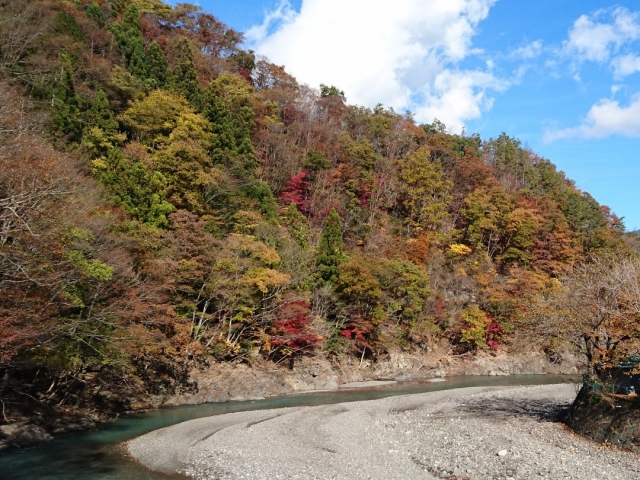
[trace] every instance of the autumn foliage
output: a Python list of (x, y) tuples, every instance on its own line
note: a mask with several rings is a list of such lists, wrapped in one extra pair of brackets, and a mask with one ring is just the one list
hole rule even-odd
[[(130, 409), (135, 398), (166, 394), (194, 387), (187, 382), (187, 371), (217, 362), (279, 362), (302, 355), (352, 355), (373, 360), (392, 350), (420, 352), (493, 352), (517, 345), (583, 349), (593, 361), (631, 354), (638, 342), (637, 311), (632, 288), (602, 287), (614, 297), (599, 299), (594, 275), (631, 285), (638, 274), (631, 266), (638, 245), (617, 217), (553, 166), (504, 132), (497, 138), (450, 134), (440, 121), (419, 125), (411, 117), (380, 106), (371, 109), (348, 104), (339, 87), (300, 85), (284, 68), (241, 48), (243, 36), (197, 6), (180, 3), (174, 8), (158, 0), (63, 2), (48, 0), (0, 1), (0, 397), (9, 416), (27, 412), (52, 414), (61, 409), (114, 412)], [(597, 299), (587, 303), (589, 316), (604, 304), (609, 312), (598, 324), (577, 321), (584, 312), (567, 293), (569, 289)], [(625, 278), (613, 276), (617, 265), (625, 265)]]
[(312, 353), (315, 346), (323, 340), (321, 336), (313, 329), (312, 324), (313, 320), (311, 316), (310, 302), (303, 300), (293, 300), (282, 305), (278, 312), (278, 320), (273, 323), (270, 342), (273, 355), (280, 356), (287, 356), (298, 354)]

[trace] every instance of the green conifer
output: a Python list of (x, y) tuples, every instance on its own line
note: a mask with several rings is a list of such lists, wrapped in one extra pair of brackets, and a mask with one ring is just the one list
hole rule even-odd
[(307, 219), (298, 209), (296, 203), (291, 202), (287, 209), (283, 218), (283, 222), (288, 228), (291, 235), (299, 246), (303, 249), (308, 248), (309, 242), (308, 236), (309, 234), (309, 229)]
[(213, 125), (216, 136), (212, 148), (212, 157), (215, 163), (223, 163), (228, 151), (234, 151), (236, 146), (235, 143), (235, 138), (233, 134), (233, 122), (231, 114), (222, 100), (219, 96), (212, 92), (207, 92), (206, 103), (204, 109), (204, 115)]
[(100, 7), (94, 2), (91, 2), (87, 7), (85, 13), (87, 17), (94, 21), (96, 25), (100, 28), (106, 28), (106, 22), (104, 14)]
[(82, 143), (90, 151), (93, 158), (104, 155), (112, 148), (121, 144), (126, 139), (125, 135), (119, 133), (119, 123), (114, 119), (114, 114), (110, 107), (107, 96), (104, 91), (100, 89), (96, 94), (89, 109), (85, 114), (86, 126)]
[(319, 283), (324, 284), (332, 284), (337, 280), (339, 272), (339, 265), (344, 262), (347, 258), (344, 251), (340, 219), (335, 209), (332, 209), (327, 218), (325, 226), (323, 230), (318, 248), (316, 260), (316, 273)]
[(112, 29), (112, 32), (118, 44), (120, 52), (123, 56), (125, 65), (132, 75), (142, 78), (146, 77), (145, 53), (144, 48), (145, 41), (140, 29), (141, 25), (140, 13), (136, 5), (132, 3), (125, 12), (123, 21), (114, 25)]
[(202, 107), (202, 89), (197, 75), (197, 71), (194, 63), (192, 50), (188, 40), (183, 36), (178, 44), (177, 63), (172, 72), (173, 84), (176, 92), (188, 100), (191, 105), (199, 112)]
[(271, 188), (266, 182), (258, 181), (257, 183), (248, 185), (244, 189), (246, 195), (251, 201), (255, 201), (257, 204), (257, 208), (265, 219), (270, 222), (276, 224), (278, 223), (278, 211), (279, 209), (272, 192)]
[(149, 46), (145, 52), (147, 78), (146, 80), (152, 89), (165, 88), (168, 82), (168, 73), (167, 60), (165, 55), (157, 42), (153, 41)]
[(130, 215), (140, 221), (149, 225), (162, 228), (168, 225), (167, 216), (175, 210), (174, 206), (166, 200), (166, 178), (159, 172), (150, 172), (143, 163), (130, 159), (118, 148), (114, 148), (108, 151), (107, 156), (93, 161), (93, 171), (95, 176), (107, 189), (111, 194), (111, 203), (120, 206)]
[(87, 122), (89, 126), (95, 126), (100, 128), (106, 132), (111, 133), (117, 132), (118, 128), (118, 122), (115, 120), (113, 111), (111, 109), (107, 96), (103, 90), (99, 89), (97, 92), (87, 113)]
[(54, 28), (59, 34), (66, 35), (75, 41), (82, 42), (86, 40), (85, 34), (80, 26), (73, 17), (63, 12), (58, 12), (58, 13), (54, 21)]
[(81, 99), (75, 90), (74, 83), (74, 77), (70, 67), (64, 70), (64, 72), (57, 89), (57, 95), (55, 95), (53, 104), (55, 109), (51, 121), (51, 129), (62, 137), (65, 137), (68, 143), (76, 143), (80, 142), (85, 125), (80, 113)]
[(213, 125), (213, 132), (215, 136), (211, 150), (211, 156), (215, 163), (224, 164), (233, 171), (247, 175), (255, 175), (257, 163), (251, 137), (255, 114), (250, 107), (240, 107), (238, 113), (232, 112), (227, 106), (224, 101), (214, 90), (208, 89), (203, 108), (203, 114)]

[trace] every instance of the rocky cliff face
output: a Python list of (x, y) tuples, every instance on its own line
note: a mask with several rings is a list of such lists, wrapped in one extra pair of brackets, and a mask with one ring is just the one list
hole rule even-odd
[(339, 360), (323, 358), (299, 358), (291, 369), (271, 364), (264, 364), (251, 367), (244, 364), (230, 365), (221, 363), (212, 365), (207, 369), (191, 371), (191, 382), (197, 386), (194, 392), (153, 399), (155, 404), (137, 404), (135, 408), (149, 408), (161, 405), (197, 404), (211, 402), (222, 402), (232, 400), (246, 400), (318, 390), (334, 390), (344, 383), (377, 380), (412, 380), (457, 375), (506, 375), (529, 374), (580, 374), (585, 364), (579, 359), (567, 353), (560, 362), (550, 362), (544, 354), (537, 352), (523, 354), (513, 354), (462, 356), (454, 357), (448, 356), (393, 353), (373, 363), (367, 360), (361, 363), (355, 357), (346, 357)]

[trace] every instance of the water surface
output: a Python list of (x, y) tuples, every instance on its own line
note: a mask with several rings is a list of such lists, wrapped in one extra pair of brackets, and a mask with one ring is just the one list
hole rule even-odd
[(165, 408), (148, 413), (125, 416), (95, 431), (64, 435), (49, 443), (29, 448), (0, 453), (0, 480), (144, 480), (149, 479), (160, 480), (183, 478), (149, 471), (126, 456), (120, 446), (122, 442), (150, 431), (192, 419), (242, 411), (301, 406), (309, 406), (377, 399), (393, 396), (478, 386), (506, 386), (550, 384), (577, 381), (576, 377), (544, 375), (516, 375), (512, 376), (476, 376), (448, 377), (442, 382), (409, 381), (373, 388), (320, 392), (280, 397), (273, 397), (259, 401), (234, 402)]

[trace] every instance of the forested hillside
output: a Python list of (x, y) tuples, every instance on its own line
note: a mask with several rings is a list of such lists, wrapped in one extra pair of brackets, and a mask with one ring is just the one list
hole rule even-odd
[(371, 109), (348, 104), (339, 87), (300, 85), (285, 69), (242, 48), (243, 36), (193, 5), (168, 6), (157, 0), (0, 0), (0, 397), (4, 421), (28, 411), (48, 415), (79, 411), (106, 413), (128, 409), (126, 398), (188, 389), (187, 370), (216, 361), (293, 364), (302, 354), (375, 359), (395, 350), (432, 352), (446, 344), (449, 354), (507, 349), (515, 342), (544, 350), (552, 357), (565, 348), (581, 348), (593, 362), (621, 357), (636, 349), (640, 295), (629, 286), (638, 278), (635, 237), (625, 234), (622, 221), (545, 160), (505, 133), (492, 139), (450, 133), (440, 121), (418, 126), (410, 113), (398, 113), (381, 105)]

